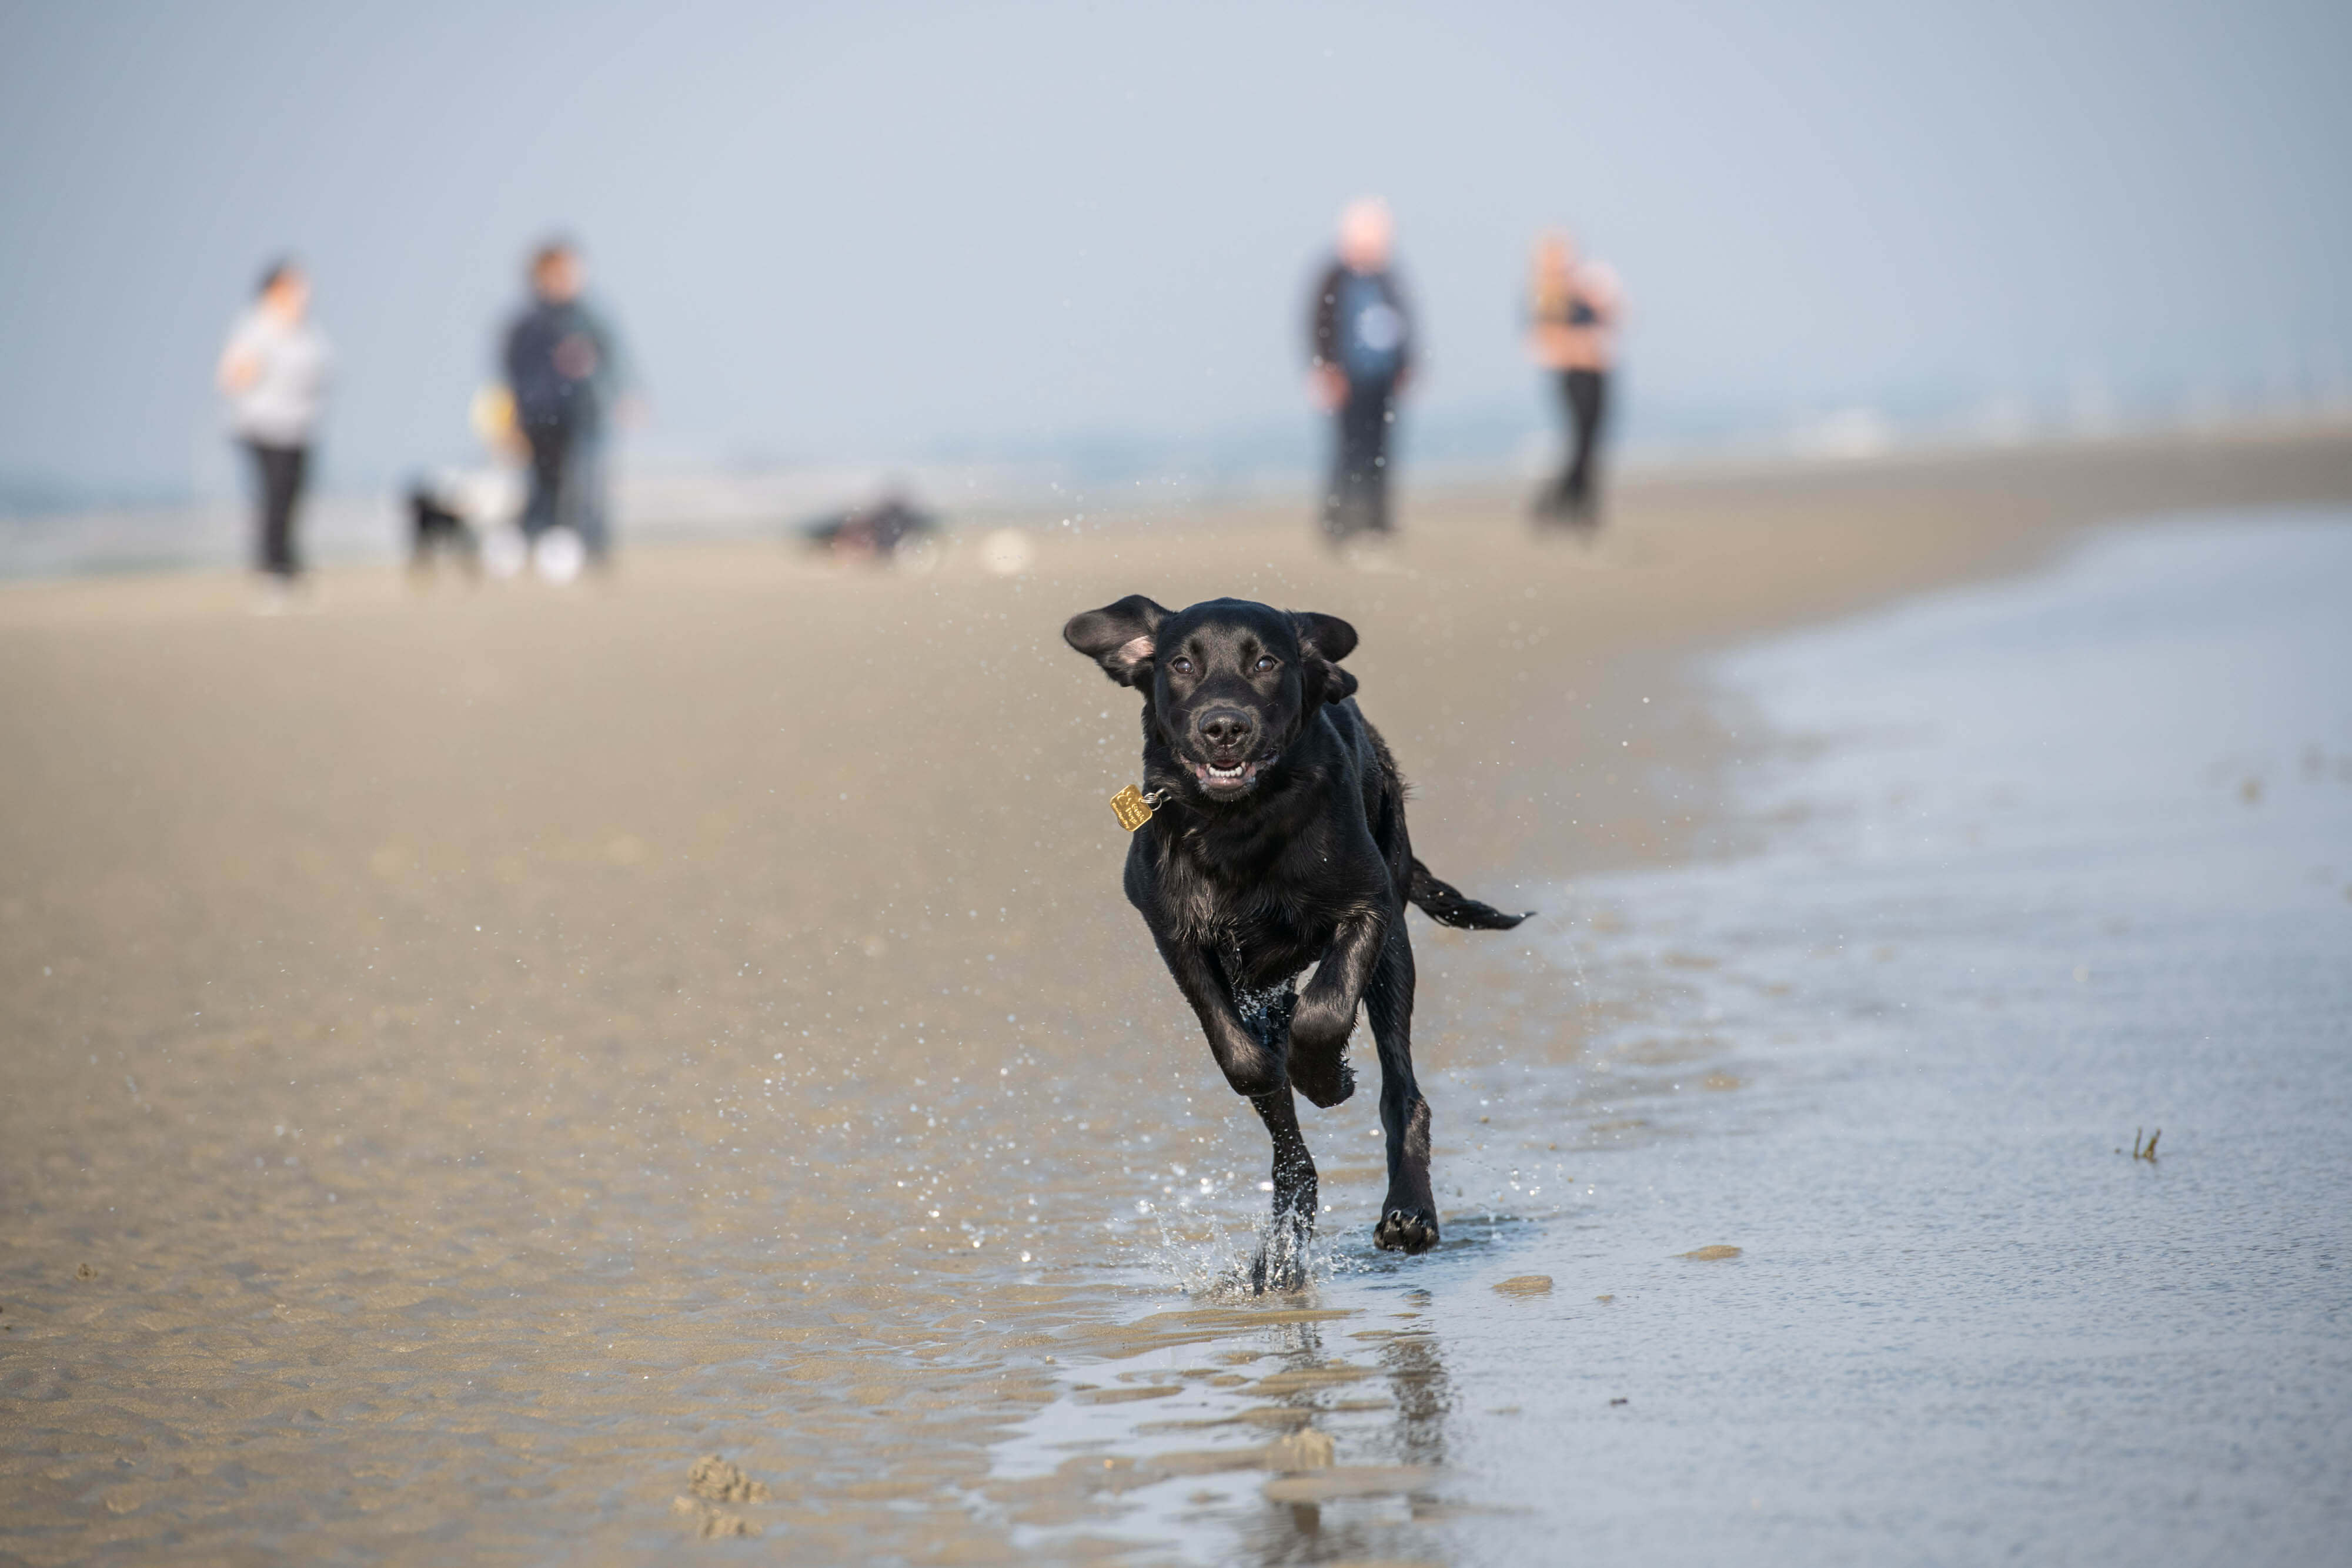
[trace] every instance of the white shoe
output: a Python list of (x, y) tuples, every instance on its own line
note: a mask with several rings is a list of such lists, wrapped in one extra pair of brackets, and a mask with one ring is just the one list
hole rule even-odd
[(556, 584), (569, 584), (579, 577), (586, 560), (585, 548), (579, 534), (571, 528), (559, 527), (546, 530), (532, 548), (532, 560), (537, 572), (544, 580)]

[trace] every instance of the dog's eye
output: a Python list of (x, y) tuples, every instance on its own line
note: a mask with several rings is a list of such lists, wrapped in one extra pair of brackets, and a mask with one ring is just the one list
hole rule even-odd
[(1279, 667), (1279, 661), (1268, 653), (1260, 657), (1255, 663), (1255, 669), (1257, 673), (1268, 673)]
[(1175, 673), (1190, 674), (1194, 669), (1193, 663), (1189, 657), (1179, 655), (1171, 661), (1171, 670)]

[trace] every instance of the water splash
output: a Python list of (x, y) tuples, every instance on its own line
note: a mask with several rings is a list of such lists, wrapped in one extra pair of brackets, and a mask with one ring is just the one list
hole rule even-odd
[(1244, 1228), (1229, 1228), (1225, 1218), (1213, 1213), (1199, 1214), (1206, 1228), (1190, 1236), (1176, 1232), (1164, 1213), (1157, 1215), (1159, 1243), (1149, 1250), (1150, 1265), (1174, 1291), (1207, 1302), (1234, 1301), (1303, 1291), (1342, 1276), (1368, 1272), (1366, 1265), (1324, 1237), (1307, 1232), (1289, 1216), (1263, 1215)]

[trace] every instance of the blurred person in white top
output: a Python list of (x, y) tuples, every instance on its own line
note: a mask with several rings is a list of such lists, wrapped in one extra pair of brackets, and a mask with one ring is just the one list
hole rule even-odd
[(279, 260), (265, 270), (255, 303), (236, 322), (217, 365), (216, 382), (229, 403), (233, 434), (252, 455), (258, 490), (258, 566), (276, 588), (289, 586), (301, 570), (294, 541), (295, 517), (308, 474), (310, 449), (326, 388), (331, 355), (326, 339), (308, 319), (310, 290), (308, 277), (292, 261)]

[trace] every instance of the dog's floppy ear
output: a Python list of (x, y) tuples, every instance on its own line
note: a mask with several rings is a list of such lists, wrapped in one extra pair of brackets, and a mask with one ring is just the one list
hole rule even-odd
[(1293, 612), (1290, 617), (1298, 637), (1304, 660), (1305, 687), (1309, 699), (1336, 704), (1354, 695), (1360, 685), (1355, 676), (1337, 664), (1357, 647), (1358, 634), (1350, 623), (1325, 613)]
[(1117, 684), (1132, 686), (1147, 685), (1152, 677), (1156, 632), (1171, 612), (1142, 595), (1130, 595), (1109, 605), (1076, 615), (1065, 626), (1063, 635), (1072, 649), (1097, 661), (1108, 677)]

